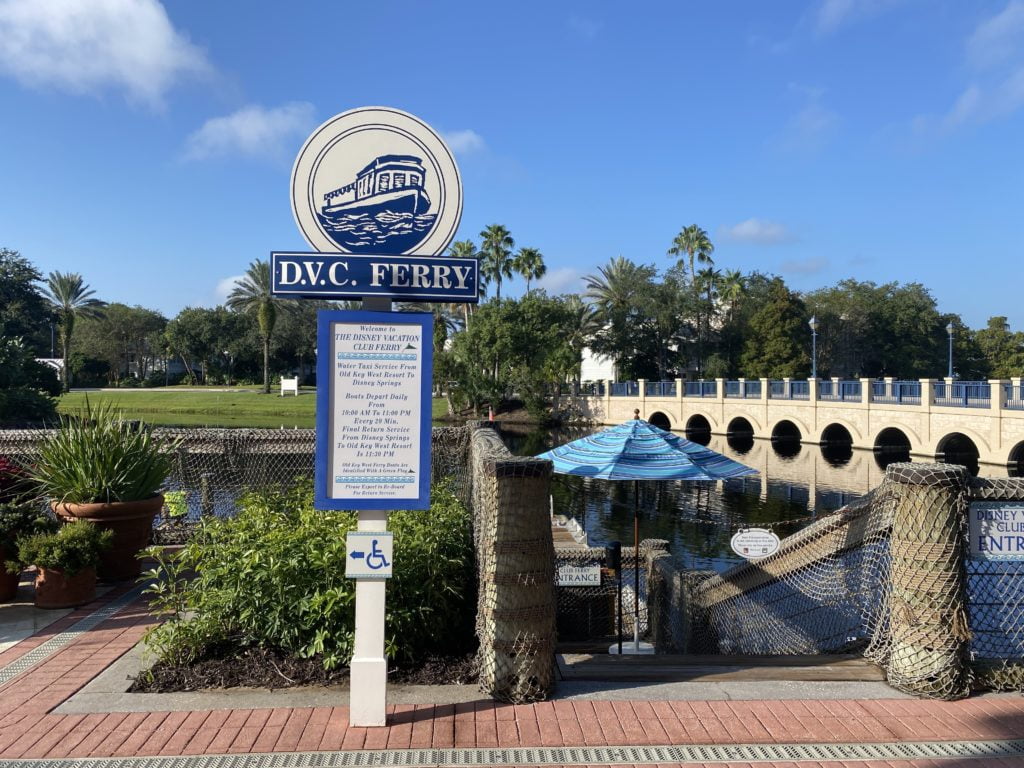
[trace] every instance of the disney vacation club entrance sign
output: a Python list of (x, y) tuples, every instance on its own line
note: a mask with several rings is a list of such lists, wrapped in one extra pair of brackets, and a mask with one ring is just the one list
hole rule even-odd
[(391, 108), (369, 107), (338, 114), (316, 129), (299, 152), (291, 177), (291, 207), (298, 227), (314, 253), (276, 252), (271, 254), (272, 294), (298, 298), (363, 299), (363, 311), (322, 311), (318, 313), (317, 410), (315, 477), (316, 508), (359, 510), (358, 530), (347, 541), (347, 575), (356, 579), (355, 633), (350, 682), (350, 725), (385, 726), (387, 669), (384, 646), (386, 580), (394, 567), (386, 510), (429, 508), (433, 318), (430, 313), (390, 313), (391, 300), (477, 303), (479, 291), (478, 261), (441, 257), (458, 228), (462, 209), (462, 183), (452, 152), (431, 128), (414, 116)]

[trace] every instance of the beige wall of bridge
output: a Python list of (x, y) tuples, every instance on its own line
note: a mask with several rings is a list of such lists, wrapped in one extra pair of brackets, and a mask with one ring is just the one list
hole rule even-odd
[(774, 395), (768, 379), (760, 379), (755, 386), (741, 379), (739, 391), (726, 395), (726, 382), (720, 378), (701, 395), (685, 394), (684, 382), (658, 383), (655, 394), (649, 394), (648, 382), (640, 379), (631, 396), (613, 395), (612, 382), (606, 382), (600, 395), (565, 396), (562, 403), (573, 415), (602, 424), (616, 424), (633, 417), (634, 409), (639, 409), (641, 417), (654, 422), (663, 421), (673, 430), (684, 431), (705, 419), (713, 435), (729, 435), (748, 422), (755, 438), (767, 439), (795, 427), (802, 443), (819, 444), (845, 429), (854, 448), (871, 449), (897, 429), (909, 442), (911, 457), (940, 460), (951, 441), (960, 436), (968, 437), (977, 448), (980, 463), (1003, 466), (1024, 459), (1024, 410), (1021, 406), (1021, 379), (988, 382), (992, 394), (987, 400), (965, 398), (962, 405), (945, 404), (952, 400), (942, 396), (954, 391), (950, 381), (921, 379), (917, 397), (899, 403), (894, 382), (862, 380), (855, 399), (821, 399), (839, 391), (838, 382), (784, 380)]

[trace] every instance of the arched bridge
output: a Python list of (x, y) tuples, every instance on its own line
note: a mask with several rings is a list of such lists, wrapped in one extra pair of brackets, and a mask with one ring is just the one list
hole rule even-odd
[(665, 428), (689, 433), (744, 434), (763, 439), (796, 439), (811, 444), (840, 443), (866, 449), (900, 446), (915, 457), (955, 460), (957, 456), (975, 453), (980, 463), (1004, 465), (1024, 463), (1024, 392), (1020, 378), (982, 382), (927, 379), (909, 381), (860, 379), (856, 380), (775, 380), (645, 381), (588, 383), (578, 395), (564, 397), (562, 404), (578, 416), (603, 424), (615, 424), (632, 417), (635, 408), (648, 421)]

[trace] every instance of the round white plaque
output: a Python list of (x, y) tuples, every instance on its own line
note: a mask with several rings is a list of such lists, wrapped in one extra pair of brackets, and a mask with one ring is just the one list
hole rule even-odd
[(440, 136), (425, 123), (408, 113), (386, 107), (363, 107), (334, 116), (314, 131), (300, 150), (291, 176), (291, 203), (297, 226), (311, 247), (317, 251), (375, 255), (437, 256), (444, 252), (458, 228), (462, 210), (461, 178), (453, 155)]
[(778, 551), (780, 544), (780, 539), (775, 533), (767, 529), (757, 528), (749, 528), (737, 532), (732, 538), (730, 544), (733, 551), (738, 555), (748, 559), (756, 559), (766, 557)]

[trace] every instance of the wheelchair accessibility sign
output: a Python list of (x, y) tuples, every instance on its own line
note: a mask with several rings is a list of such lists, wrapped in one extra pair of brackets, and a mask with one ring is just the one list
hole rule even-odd
[(346, 577), (358, 579), (389, 579), (392, 575), (393, 533), (385, 531), (354, 531), (348, 533), (346, 543)]

